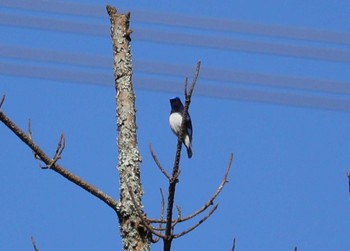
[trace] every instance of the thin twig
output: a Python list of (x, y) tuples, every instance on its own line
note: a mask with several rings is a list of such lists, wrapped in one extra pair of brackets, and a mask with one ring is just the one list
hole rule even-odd
[[(163, 191), (160, 187), (161, 201), (161, 209), (160, 220), (164, 220), (164, 210), (165, 206), (164, 195)], [(162, 224), (160, 221), (158, 230), (160, 231), (164, 231), (166, 229), (163, 229)], [(153, 243), (155, 243), (159, 241), (160, 239), (161, 238), (157, 236), (157, 238), (153, 239), (152, 240)]]
[(347, 173), (348, 180), (349, 194), (350, 192), (350, 172)]
[(180, 206), (178, 205), (176, 205), (177, 210), (178, 214), (178, 218), (182, 218), (182, 211)]
[(157, 157), (152, 148), (151, 144), (150, 143), (149, 147), (151, 154), (153, 158), (153, 159), (160, 170), (166, 177), (169, 181), (171, 178), (170, 176), (162, 166), (159, 161)]
[(178, 214), (178, 215), (177, 219), (173, 221), (172, 228), (174, 229), (175, 226), (180, 222), (181, 222), (182, 213), (181, 211), (181, 207), (177, 205), (176, 206)]
[(58, 160), (61, 159), (61, 155), (65, 147), (65, 137), (63, 133), (62, 133), (58, 144), (56, 150), (51, 164), (45, 168), (43, 169), (50, 168), (48, 169), (52, 168), (53, 164), (54, 166)]
[(65, 147), (65, 137), (63, 133), (62, 133), (60, 137), (60, 140), (56, 149), (55, 153), (54, 158), (57, 158), (59, 155), (60, 157)]
[(33, 244), (34, 251), (39, 251), (39, 249), (37, 248), (35, 240), (33, 236), (31, 236), (32, 246)]
[(94, 186), (83, 180), (79, 177), (67, 170), (63, 167), (57, 164), (53, 164), (53, 160), (37, 145), (34, 142), (31, 137), (26, 134), (0, 110), (0, 120), (20, 139), (40, 158), (40, 160), (44, 162), (47, 166), (51, 166), (50, 170), (52, 170), (79, 186), (104, 202), (114, 210), (118, 213), (119, 209), (119, 201), (114, 200), (113, 198)]
[(32, 120), (28, 119), (28, 135), (31, 140), (33, 140), (32, 136), (31, 121)]
[(161, 233), (154, 230), (148, 223), (148, 221), (144, 214), (140, 208), (137, 204), (135, 197), (130, 186), (127, 183), (128, 192), (131, 198), (131, 200), (135, 209), (136, 212), (140, 218), (143, 226), (151, 233), (161, 238), (165, 238), (165, 236), (161, 234)]
[(189, 93), (187, 95), (187, 85), (186, 83), (186, 87), (185, 96), (187, 100), (187, 96), (191, 97), (195, 86), (197, 82), (200, 71), (201, 61), (198, 61), (197, 64), (196, 69), (193, 80), (192, 81), (192, 82)]
[(150, 223), (162, 223), (163, 224), (167, 222), (166, 219), (160, 220), (162, 219), (149, 218), (148, 216), (147, 221)]
[(236, 239), (234, 238), (232, 247), (232, 251), (235, 251), (236, 243)]
[(164, 194), (162, 188), (160, 188), (161, 200), (161, 213), (160, 218), (163, 219), (164, 217), (164, 211), (165, 205)]
[(185, 78), (184, 92), (185, 98), (188, 96), (187, 90), (188, 86), (188, 77)]
[(217, 190), (201, 208), (192, 214), (186, 217), (182, 218), (180, 222), (186, 221), (190, 219), (191, 219), (204, 211), (213, 204), (213, 203), (216, 198), (220, 193), (223, 189), (225, 185), (228, 181), (228, 176), (232, 163), (233, 159), (233, 155), (231, 152), (229, 162), (223, 179), (222, 180)]
[[(176, 218), (178, 219), (172, 221), (172, 225), (174, 226), (174, 223), (178, 223), (186, 221), (191, 219), (198, 215), (204, 211), (209, 207), (213, 205), (213, 203), (216, 198), (220, 193), (223, 190), (224, 186), (228, 181), (228, 176), (230, 169), (232, 165), (233, 159), (233, 155), (231, 152), (229, 162), (223, 178), (218, 188), (215, 192), (202, 207), (195, 212), (190, 215), (183, 218)], [(154, 223), (165, 223), (167, 222), (161, 219), (152, 219), (148, 218), (148, 221)]]
[(1, 99), (0, 104), (0, 110), (5, 100), (6, 95), (4, 94)]
[(216, 210), (218, 208), (218, 204), (216, 204), (205, 217), (204, 217), (197, 223), (188, 229), (184, 231), (179, 234), (176, 234), (172, 237), (177, 238), (178, 238), (192, 231), (199, 226), (209, 218)]
[[(33, 140), (31, 125), (31, 121), (29, 118), (28, 123), (28, 136), (30, 140)], [(41, 160), (39, 156), (33, 151), (32, 151), (34, 158), (40, 161)], [(41, 169), (45, 169), (43, 168), (45, 167), (41, 166), (41, 164), (39, 161), (39, 166)]]

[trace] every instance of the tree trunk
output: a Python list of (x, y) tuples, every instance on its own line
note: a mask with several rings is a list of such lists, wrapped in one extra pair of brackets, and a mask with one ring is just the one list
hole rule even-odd
[(117, 167), (120, 179), (120, 201), (121, 207), (118, 214), (120, 225), (120, 230), (123, 243), (123, 251), (146, 251), (150, 250), (150, 243), (151, 237), (148, 231), (142, 225), (142, 221), (138, 214), (143, 209), (141, 198), (142, 200), (143, 191), (140, 179), (140, 169), (141, 157), (137, 146), (135, 96), (132, 83), (132, 71), (130, 41), (131, 30), (129, 30), (129, 22), (130, 14), (119, 14), (115, 8), (107, 5), (107, 11), (110, 17), (111, 25), (111, 34), (113, 46), (114, 60), (114, 74), (115, 82), (117, 110), (116, 108), (118, 135), (118, 158), (119, 162)]

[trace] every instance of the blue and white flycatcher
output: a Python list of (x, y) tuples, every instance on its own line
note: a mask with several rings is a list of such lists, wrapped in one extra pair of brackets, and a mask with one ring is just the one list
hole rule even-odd
[[(170, 126), (173, 132), (179, 137), (179, 136), (181, 129), (182, 119), (182, 115), (184, 108), (184, 107), (181, 101), (178, 97), (175, 97), (170, 99), (171, 109), (169, 120)], [(193, 134), (191, 118), (188, 112), (187, 115), (185, 123), (185, 130), (183, 133), (183, 137), (182, 141), (185, 146), (187, 150), (188, 158), (192, 158), (192, 150), (191, 146), (192, 140), (192, 132)]]

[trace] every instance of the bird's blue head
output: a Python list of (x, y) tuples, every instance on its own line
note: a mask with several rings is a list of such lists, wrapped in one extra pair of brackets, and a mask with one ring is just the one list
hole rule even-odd
[(170, 97), (170, 102), (172, 109), (172, 111), (181, 111), (183, 109), (183, 105), (179, 97), (172, 97), (171, 99)]

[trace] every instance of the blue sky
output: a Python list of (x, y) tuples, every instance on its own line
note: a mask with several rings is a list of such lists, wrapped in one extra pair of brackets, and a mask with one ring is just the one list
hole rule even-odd
[[(233, 238), (237, 239), (236, 250), (292, 250), (296, 245), (301, 250), (349, 250), (350, 204), (346, 172), (350, 170), (350, 90), (349, 54), (350, 50), (349, 1), (253, 1), (201, 1), (188, 3), (151, 1), (144, 2), (114, 1), (110, 3), (122, 11), (131, 11), (131, 27), (134, 31), (132, 43), (139, 146), (143, 158), (141, 176), (145, 191), (144, 200), (146, 214), (156, 219), (160, 210), (159, 188), (167, 189), (166, 181), (153, 162), (147, 146), (151, 143), (160, 161), (169, 171), (175, 155), (176, 139), (168, 126), (169, 97), (183, 95), (182, 86), (185, 76), (192, 77), (196, 62), (202, 60), (202, 69), (190, 109), (193, 125), (193, 158), (188, 161), (184, 150), (176, 201), (186, 215), (200, 207), (216, 189), (222, 179), (231, 151), (235, 157), (227, 186), (217, 200), (219, 207), (215, 214), (198, 229), (173, 243), (173, 250), (230, 250)], [(60, 164), (118, 199), (117, 149), (116, 144), (115, 92), (113, 86), (112, 55), (108, 18), (104, 1), (68, 1), (1, 1), (0, 6), (0, 94), (7, 93), (3, 111), (25, 130), (31, 118), (34, 140), (49, 154), (53, 154), (61, 132), (65, 132), (67, 145)], [(2, 171), (0, 178), (0, 250), (32, 250), (30, 236), (35, 236), (39, 250), (120, 250), (121, 244), (117, 218), (113, 211), (89, 194), (52, 172), (40, 169), (30, 150), (19, 141), (5, 126), (0, 125), (0, 155)], [(77, 33), (78, 24), (85, 24), (84, 33)], [(152, 245), (152, 250), (162, 250), (162, 243)], [(177, 232), (185, 229), (187, 225), (178, 227)]]

